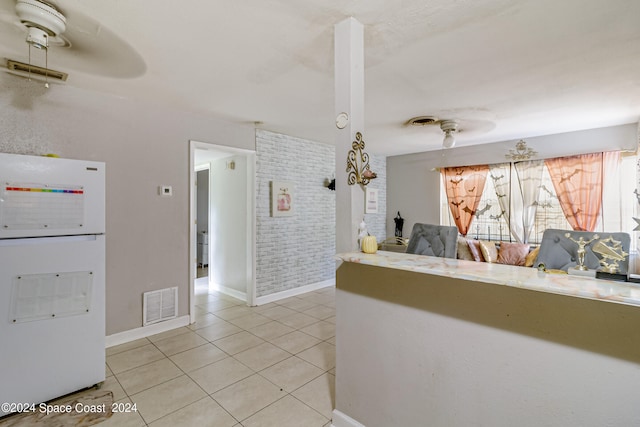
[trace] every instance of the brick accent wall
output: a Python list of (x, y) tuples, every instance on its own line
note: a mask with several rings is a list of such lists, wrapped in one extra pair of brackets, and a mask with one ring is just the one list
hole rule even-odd
[[(260, 297), (298, 287), (333, 279), (335, 275), (335, 193), (325, 187), (325, 180), (331, 178), (335, 170), (334, 147), (268, 131), (256, 130), (256, 165), (256, 296)], [(293, 191), (294, 215), (289, 217), (270, 217), (270, 184), (272, 180), (293, 182), (295, 186)]]
[[(335, 148), (332, 146), (263, 130), (256, 130), (256, 296), (260, 297), (307, 285), (335, 279), (335, 192), (328, 189), (325, 181), (332, 178), (335, 173)], [(370, 156), (370, 166), (379, 176), (368, 185), (379, 190), (379, 213), (365, 215), (370, 234), (375, 235), (379, 241), (383, 240), (386, 232), (386, 157)], [(272, 217), (270, 211), (270, 182), (274, 180), (294, 183), (293, 198), (296, 212), (291, 217)]]

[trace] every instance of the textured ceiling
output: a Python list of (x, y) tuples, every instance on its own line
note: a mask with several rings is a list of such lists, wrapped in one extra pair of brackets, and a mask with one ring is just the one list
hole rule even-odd
[[(54, 3), (67, 15), (71, 47), (51, 47), (49, 67), (71, 74), (66, 85), (169, 105), (174, 108), (212, 115), (243, 123), (261, 122), (261, 128), (328, 143), (334, 142), (333, 26), (351, 15), (365, 25), (365, 138), (369, 151), (388, 155), (439, 149), (443, 138), (439, 127), (409, 127), (404, 124), (412, 116), (427, 115), (460, 120), (462, 131), (458, 136), (458, 146), (524, 138), (533, 136), (635, 122), (640, 115), (640, 0), (520, 0), (303, 0), (248, 0), (222, 1), (188, 0), (177, 3), (147, 0), (59, 0)], [(0, 0), (0, 57), (28, 62), (24, 31), (15, 21), (14, 0)], [(33, 63), (43, 62), (42, 54), (34, 55)]]

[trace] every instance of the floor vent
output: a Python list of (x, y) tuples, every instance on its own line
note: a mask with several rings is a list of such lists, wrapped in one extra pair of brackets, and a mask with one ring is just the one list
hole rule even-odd
[(176, 287), (143, 293), (143, 326), (171, 319), (177, 317), (177, 310), (178, 288)]

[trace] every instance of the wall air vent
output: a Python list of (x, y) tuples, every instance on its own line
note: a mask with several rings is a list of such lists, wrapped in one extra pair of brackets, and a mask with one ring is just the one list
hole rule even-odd
[(143, 326), (174, 318), (177, 316), (177, 308), (178, 288), (176, 287), (143, 293)]
[(48, 78), (52, 80), (66, 81), (68, 77), (67, 73), (62, 72), (32, 65), (11, 60), (7, 60), (7, 67), (9, 71), (17, 72), (21, 75), (26, 75), (30, 74), (35, 77)]

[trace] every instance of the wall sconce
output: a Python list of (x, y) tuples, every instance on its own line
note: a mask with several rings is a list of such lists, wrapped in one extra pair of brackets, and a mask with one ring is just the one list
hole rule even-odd
[(356, 140), (352, 142), (352, 149), (348, 153), (346, 173), (348, 171), (348, 185), (353, 185), (357, 183), (363, 185), (367, 185), (371, 179), (375, 179), (378, 175), (376, 173), (370, 170), (369, 161), (369, 155), (364, 152), (365, 144), (362, 138), (362, 134), (358, 131), (356, 134)]
[(325, 187), (332, 191), (335, 191), (335, 178), (328, 179), (328, 177), (325, 181)]
[(504, 155), (506, 158), (514, 162), (528, 160), (538, 154), (537, 152), (528, 147), (526, 141), (520, 140), (516, 145), (516, 150), (509, 150), (509, 154)]

